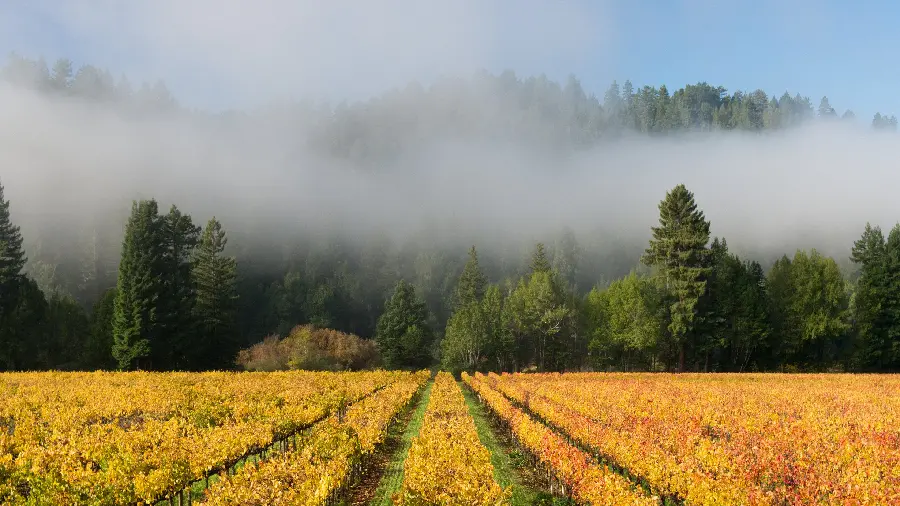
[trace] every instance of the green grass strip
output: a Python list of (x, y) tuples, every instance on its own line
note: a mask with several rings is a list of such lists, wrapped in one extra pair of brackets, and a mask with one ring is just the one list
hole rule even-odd
[(403, 433), (400, 447), (396, 451), (385, 469), (370, 505), (371, 506), (393, 506), (391, 496), (400, 490), (403, 481), (404, 471), (404, 464), (411, 445), (412, 439), (419, 434), (423, 421), (424, 416), (429, 400), (434, 381), (431, 379), (426, 387), (412, 416)]
[(528, 458), (513, 447), (503, 444), (496, 434), (484, 406), (480, 403), (472, 390), (460, 381), (460, 386), (470, 413), (474, 421), (480, 442), (491, 452), (491, 461), (494, 468), (494, 479), (505, 489), (511, 486), (512, 494), (510, 502), (510, 506), (568, 505), (573, 504), (570, 500), (554, 496), (539, 487), (524, 483), (519, 470), (531, 465)]

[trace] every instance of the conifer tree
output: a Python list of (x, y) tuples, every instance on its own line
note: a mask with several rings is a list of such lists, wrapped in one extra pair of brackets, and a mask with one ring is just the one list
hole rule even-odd
[(84, 365), (90, 369), (107, 369), (114, 368), (116, 364), (111, 352), (113, 344), (113, 327), (116, 293), (116, 287), (107, 290), (93, 306), (89, 321), (89, 335), (84, 354)]
[(539, 371), (560, 370), (564, 368), (564, 357), (567, 338), (573, 329), (572, 320), (574, 313), (566, 298), (557, 285), (552, 272), (548, 270), (536, 272), (520, 280), (510, 295), (504, 308), (507, 312), (508, 322), (519, 348), (519, 359), (522, 365), (534, 365)]
[(157, 311), (160, 297), (163, 292), (163, 280), (159, 277), (162, 270), (162, 249), (159, 241), (160, 225), (157, 202), (151, 199), (133, 203), (130, 217), (126, 225), (121, 257), (114, 309), (112, 354), (120, 369), (132, 369), (150, 355), (152, 345), (159, 340), (160, 324)]
[(553, 258), (553, 269), (559, 274), (561, 281), (566, 284), (566, 288), (573, 292), (577, 291), (576, 278), (578, 271), (578, 265), (580, 253), (580, 248), (576, 239), (574, 231), (566, 226), (557, 242)]
[(693, 330), (698, 301), (706, 291), (706, 278), (710, 271), (708, 260), (709, 223), (701, 210), (697, 209), (693, 194), (682, 183), (670, 190), (659, 204), (660, 218), (658, 227), (651, 227), (653, 237), (642, 259), (644, 264), (657, 267), (674, 300), (670, 307), (670, 317), (669, 329), (678, 350), (678, 370), (684, 371), (685, 349), (686, 341)]
[(487, 340), (490, 334), (486, 317), (482, 306), (487, 280), (479, 265), (476, 250), (473, 245), (469, 252), (469, 258), (458, 281), (454, 298), (454, 310), (447, 323), (444, 338), (441, 344), (441, 357), (444, 367), (452, 370), (471, 369), (478, 366), (487, 356)]
[(427, 366), (429, 362), (429, 352), (432, 339), (431, 329), (427, 326), (428, 312), (425, 303), (418, 298), (412, 285), (402, 280), (397, 283), (391, 298), (387, 301), (384, 312), (378, 320), (375, 338), (385, 364), (388, 368), (419, 367)]
[(22, 245), (23, 239), (19, 227), (12, 223), (10, 217), (10, 202), (5, 199), (3, 185), (0, 181), (0, 311), (9, 307), (13, 302), (13, 295), (23, 278), (22, 271), (26, 263), (26, 259)]
[(474, 303), (478, 302), (482, 299), (487, 284), (487, 280), (479, 265), (476, 249), (473, 244), (468, 254), (469, 258), (459, 279), (456, 290), (454, 304), (455, 308), (459, 308)]
[(161, 277), (163, 293), (159, 296), (157, 318), (160, 325), (159, 341), (152, 349), (152, 357), (156, 368), (171, 369), (194, 369), (201, 353), (196, 342), (197, 326), (194, 318), (195, 288), (192, 280), (191, 257), (197, 244), (201, 229), (193, 224), (190, 215), (182, 214), (174, 204), (165, 216), (160, 216), (159, 237)]
[(551, 272), (551, 265), (547, 257), (544, 244), (540, 242), (537, 243), (533, 252), (529, 268), (531, 273), (544, 272)]
[(855, 327), (856, 337), (859, 344), (861, 365), (866, 368), (882, 363), (882, 351), (887, 341), (885, 319), (886, 313), (883, 308), (888, 285), (886, 243), (880, 227), (872, 227), (868, 222), (861, 238), (854, 243), (850, 259), (860, 266), (860, 276), (857, 284), (854, 305)]
[(885, 239), (880, 228), (867, 224), (861, 238), (854, 243), (850, 260), (860, 265), (860, 275), (854, 300), (856, 338), (858, 342), (860, 366), (867, 370), (895, 370), (900, 368), (900, 347), (895, 343), (900, 343), (900, 264), (900, 225), (896, 225)]
[(219, 220), (213, 217), (206, 225), (193, 259), (193, 279), (196, 289), (196, 303), (194, 313), (199, 326), (200, 342), (203, 353), (201, 364), (207, 367), (224, 367), (237, 351), (236, 307), (237, 293), (237, 274), (236, 259), (222, 255), (228, 240)]
[(28, 300), (21, 295), (24, 277), (22, 273), (26, 260), (22, 244), (23, 239), (19, 227), (13, 224), (10, 217), (10, 202), (5, 199), (4, 188), (0, 182), (0, 368), (13, 368), (18, 360), (23, 339), (24, 323), (15, 317), (17, 307)]

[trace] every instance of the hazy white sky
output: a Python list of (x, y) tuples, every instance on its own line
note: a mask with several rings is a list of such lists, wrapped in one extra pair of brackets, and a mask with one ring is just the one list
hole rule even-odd
[(31, 56), (42, 54), (51, 60), (61, 56), (127, 73), (138, 80), (164, 78), (182, 99), (193, 105), (216, 108), (251, 103), (274, 95), (321, 94), (336, 98), (365, 96), (416, 78), (427, 82), (439, 73), (470, 73), (479, 66), (497, 72), (510, 67), (521, 75), (547, 74), (558, 81), (573, 73), (583, 80), (586, 88), (600, 95), (613, 79), (675, 88), (703, 80), (731, 90), (760, 88), (779, 97), (785, 91), (807, 95), (816, 103), (825, 94), (840, 113), (850, 107), (867, 122), (876, 111), (900, 115), (900, 97), (895, 90), (900, 70), (891, 64), (900, 36), (894, 25), (900, 14), (899, 3), (881, 0), (846, 2), (835, 0), (760, 0), (750, 8), (741, 3), (706, 0), (573, 0), (559, 3), (534, 0), (384, 0), (368, 2), (345, 0), (34, 0), (24, 1), (0, 1), (0, 52), (19, 51)]
[[(292, 223), (318, 222), (339, 213), (347, 226), (408, 228), (431, 216), (452, 216), (476, 228), (522, 230), (607, 224), (645, 236), (656, 220), (657, 203), (674, 184), (686, 182), (713, 223), (713, 232), (739, 248), (837, 245), (848, 250), (868, 220), (889, 228), (900, 217), (900, 204), (893, 193), (899, 178), (900, 142), (895, 134), (874, 134), (859, 126), (816, 126), (785, 134), (759, 137), (731, 134), (688, 143), (642, 139), (599, 148), (557, 163), (552, 171), (525, 146), (435, 144), (404, 164), (416, 166), (416, 178), (363, 175), (301, 152), (298, 163), (285, 165), (285, 155), (300, 148), (285, 141), (257, 142), (267, 134), (276, 139), (279, 132), (255, 132), (254, 138), (216, 133), (179, 122), (132, 125), (96, 110), (52, 107), (39, 98), (0, 88), (0, 174), (19, 218), (26, 224), (65, 219), (150, 196), (197, 211), (201, 222), (214, 213), (240, 222), (270, 216)], [(711, 12), (738, 8), (698, 0), (682, 2), (666, 19), (667, 6), (643, 3), (628, 9), (621, 2), (453, 1), (384, 0), (379, 2), (259, 0), (35, 1), (2, 3), (0, 10), (0, 47), (30, 55), (69, 56), (78, 63), (93, 63), (142, 79), (165, 77), (181, 100), (199, 106), (245, 105), (279, 97), (313, 93), (337, 97), (366, 95), (417, 77), (425, 81), (441, 73), (470, 73), (475, 67), (513, 68), (525, 75), (544, 71), (560, 79), (573, 70), (602, 91), (613, 77), (679, 85), (699, 80), (750, 87), (769, 85), (768, 91), (798, 90), (815, 98), (829, 86), (844, 90), (849, 75), (859, 84), (837, 107), (886, 99), (888, 94), (869, 93), (880, 78), (864, 73), (872, 54), (853, 60), (843, 49), (830, 67), (819, 65), (812, 74), (815, 85), (781, 60), (824, 36), (815, 27), (832, 27), (841, 10), (832, 5), (813, 10), (804, 2), (777, 3), (780, 15), (750, 31), (742, 16), (711, 16)], [(712, 24), (708, 34), (733, 33), (735, 40), (694, 35), (682, 40), (676, 34), (704, 20)], [(707, 52), (724, 44), (732, 56)], [(856, 19), (878, 17), (863, 7)], [(774, 30), (770, 38), (760, 36), (763, 25)], [(691, 23), (677, 27), (687, 12)], [(777, 53), (773, 40), (784, 45)]]

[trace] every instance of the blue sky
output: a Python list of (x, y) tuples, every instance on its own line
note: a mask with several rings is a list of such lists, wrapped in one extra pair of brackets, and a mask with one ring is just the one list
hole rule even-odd
[(849, 107), (867, 122), (875, 112), (900, 113), (900, 72), (892, 59), (900, 42), (896, 25), (900, 18), (900, 2), (781, 1), (765, 0), (749, 3), (703, 0), (630, 2), (618, 1), (457, 0), (453, 2), (398, 0), (371, 2), (261, 0), (253, 2), (234, 0), (133, 0), (129, 2), (73, 0), (15, 2), (4, 0), (0, 9), (0, 51), (54, 59), (63, 55), (79, 63), (92, 63), (129, 76), (134, 81), (163, 77), (183, 103), (208, 108), (249, 105), (270, 98), (311, 94), (332, 99), (361, 98), (416, 78), (426, 83), (440, 73), (468, 73), (481, 66), (496, 72), (510, 67), (520, 75), (546, 74), (560, 81), (573, 72), (588, 91), (601, 95), (611, 80), (676, 87), (703, 80), (730, 89), (762, 89), (780, 96), (785, 90), (809, 96), (815, 105), (826, 94), (840, 114)]

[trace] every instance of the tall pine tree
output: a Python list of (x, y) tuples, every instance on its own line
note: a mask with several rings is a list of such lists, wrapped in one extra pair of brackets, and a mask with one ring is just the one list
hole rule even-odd
[(551, 266), (545, 250), (545, 245), (539, 242), (536, 245), (532, 255), (529, 267), (531, 273), (544, 272), (551, 272)]
[(682, 183), (669, 191), (659, 205), (660, 217), (658, 227), (652, 227), (652, 238), (642, 260), (645, 264), (657, 267), (674, 299), (670, 307), (670, 318), (669, 329), (677, 349), (679, 372), (684, 370), (686, 344), (693, 330), (698, 301), (706, 291), (706, 278), (710, 271), (708, 259), (711, 251), (707, 248), (710, 232), (710, 223), (706, 220), (703, 212), (697, 208), (693, 194)]
[(22, 245), (23, 239), (19, 227), (12, 224), (10, 216), (10, 202), (5, 199), (4, 188), (0, 181), (0, 311), (12, 305), (13, 297), (23, 277), (22, 273), (26, 260)]
[(202, 353), (199, 365), (216, 368), (229, 366), (239, 346), (236, 324), (237, 298), (237, 274), (236, 259), (222, 255), (227, 243), (226, 234), (218, 220), (214, 216), (206, 225), (193, 259), (193, 279), (196, 289), (196, 303), (194, 307), (194, 314), (199, 326), (199, 342)]
[(159, 236), (162, 287), (163, 292), (158, 300), (158, 311), (157, 318), (160, 324), (159, 341), (152, 347), (151, 354), (156, 368), (173, 369), (195, 369), (203, 353), (196, 342), (197, 330), (193, 309), (195, 302), (195, 288), (192, 280), (191, 257), (197, 244), (201, 229), (193, 224), (190, 215), (183, 214), (173, 205), (167, 215), (160, 217)]
[(444, 367), (452, 370), (471, 369), (477, 367), (488, 358), (487, 340), (491, 333), (488, 327), (487, 318), (482, 306), (487, 280), (478, 263), (476, 248), (473, 245), (469, 252), (469, 259), (465, 266), (457, 284), (454, 300), (454, 310), (447, 323), (444, 339), (441, 344), (441, 359)]
[(480, 301), (484, 295), (484, 292), (488, 281), (480, 267), (475, 246), (473, 245), (469, 251), (469, 258), (465, 266), (457, 284), (454, 300), (454, 308), (459, 308)]
[(860, 273), (854, 303), (855, 328), (859, 366), (867, 370), (900, 370), (900, 225), (893, 227), (886, 241), (880, 228), (867, 224), (861, 238), (854, 243), (850, 260), (860, 265)]
[(419, 367), (426, 367), (430, 360), (430, 347), (432, 343), (432, 332), (428, 325), (428, 311), (425, 303), (418, 298), (412, 285), (401, 279), (397, 284), (393, 295), (387, 302), (384, 312), (379, 319), (376, 328), (376, 341), (385, 364), (388, 368)]
[(160, 277), (163, 253), (159, 239), (160, 221), (157, 202), (151, 199), (133, 203), (131, 214), (125, 228), (114, 308), (112, 354), (120, 369), (149, 366), (147, 359), (151, 352), (151, 346), (159, 340), (160, 326), (158, 311), (159, 298), (163, 293), (163, 281)]
[(0, 182), (0, 368), (14, 369), (22, 345), (19, 324), (16, 317), (16, 309), (20, 302), (22, 284), (24, 277), (22, 273), (26, 260), (22, 244), (23, 239), (19, 227), (12, 224), (10, 216), (10, 203), (5, 198), (3, 186)]

